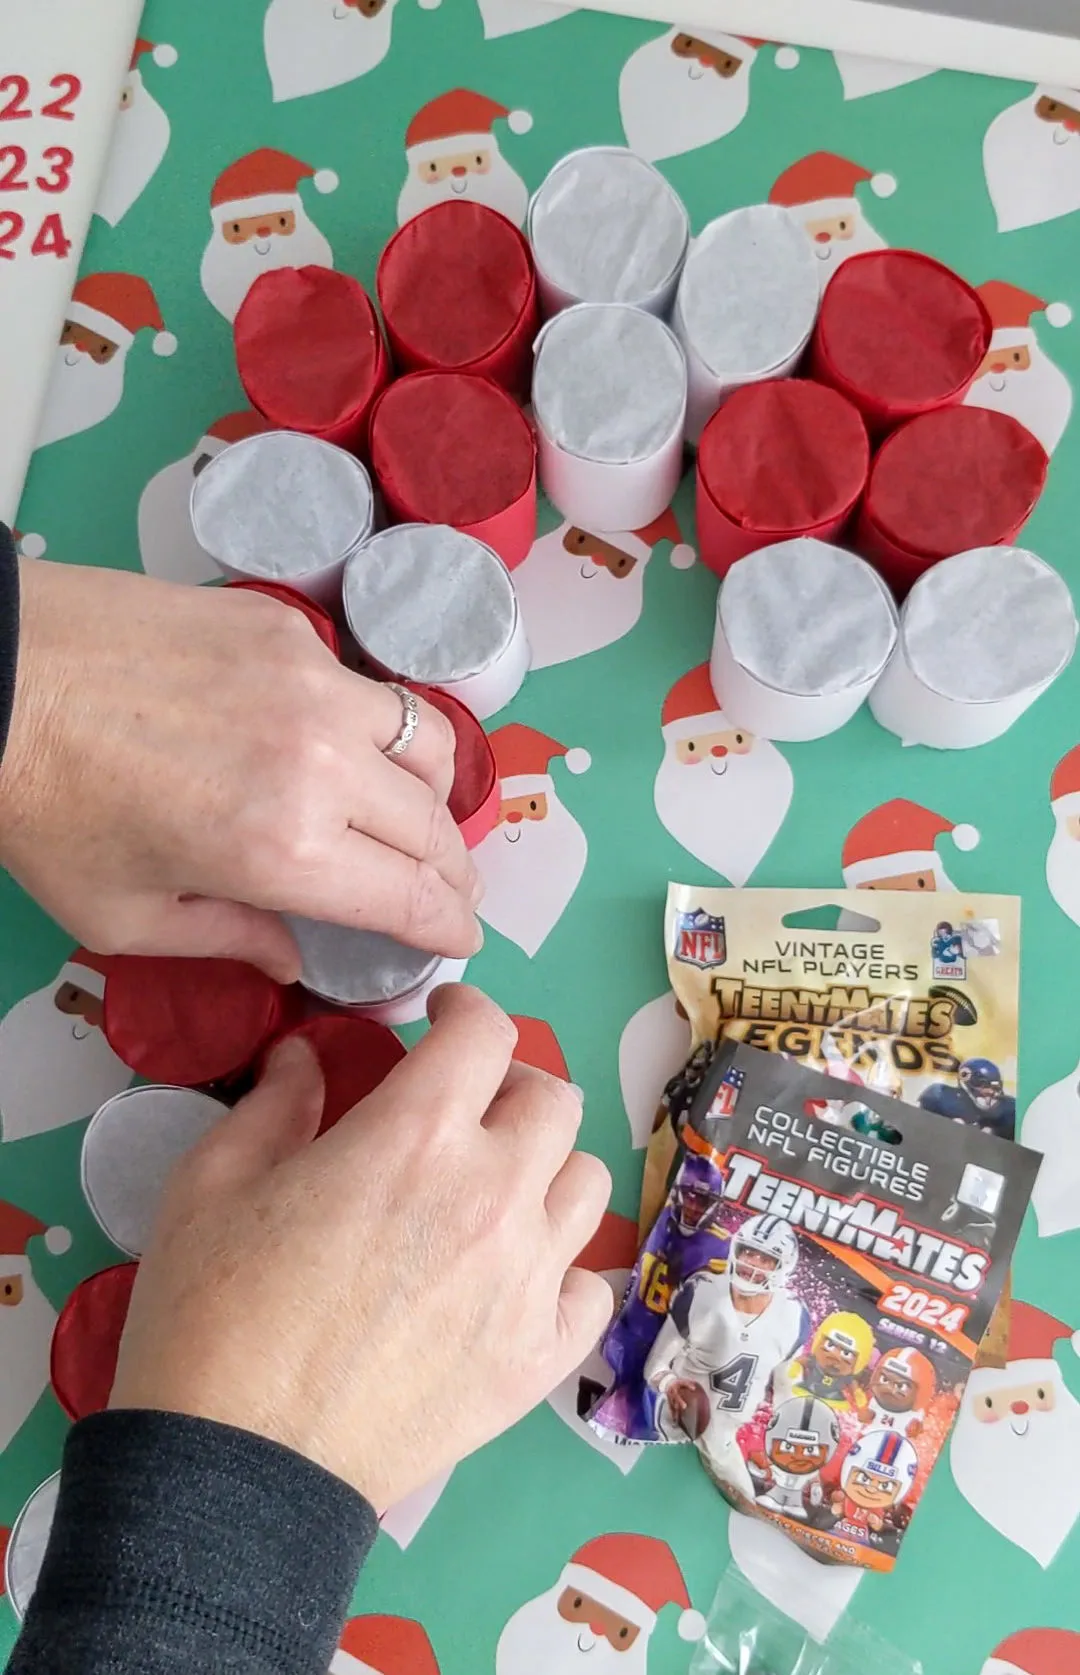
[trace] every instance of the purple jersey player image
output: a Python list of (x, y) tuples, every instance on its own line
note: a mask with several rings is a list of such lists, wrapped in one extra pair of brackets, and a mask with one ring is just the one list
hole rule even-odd
[(1002, 1075), (998, 1065), (986, 1058), (972, 1058), (959, 1065), (956, 1085), (942, 1082), (934, 1083), (924, 1089), (918, 1101), (920, 1107), (952, 1120), (963, 1122), (1004, 1139), (1013, 1139), (1015, 1132), (1016, 1106), (1015, 1098), (1005, 1093)]

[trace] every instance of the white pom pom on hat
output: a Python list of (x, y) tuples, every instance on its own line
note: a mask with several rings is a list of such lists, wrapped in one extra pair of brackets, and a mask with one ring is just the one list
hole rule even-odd
[(157, 43), (152, 50), (152, 57), (155, 64), (163, 68), (168, 68), (174, 66), (178, 60), (179, 55), (175, 46), (167, 43)]
[(1044, 310), (1046, 320), (1052, 327), (1061, 328), (1068, 326), (1073, 320), (1073, 312), (1070, 306), (1064, 302), (1050, 302)]
[(698, 1610), (691, 1608), (682, 1611), (678, 1620), (677, 1631), (680, 1639), (692, 1642), (698, 1641), (703, 1637), (707, 1625), (705, 1616)]
[(953, 842), (960, 851), (965, 852), (972, 850), (977, 846), (980, 840), (980, 834), (977, 828), (967, 823), (960, 823), (953, 827), (950, 834)]
[(533, 125), (533, 118), (530, 112), (522, 109), (511, 109), (508, 113), (506, 118), (508, 126), (514, 134), (524, 134), (530, 131)]
[(61, 1255), (67, 1253), (72, 1245), (72, 1235), (67, 1228), (60, 1226), (54, 1226), (47, 1229), (44, 1235), (44, 1242), (47, 1250), (54, 1255)]
[(321, 194), (331, 193), (339, 187), (339, 177), (335, 171), (328, 169), (318, 169), (313, 175), (312, 180), (316, 191)]
[(880, 198), (888, 198), (895, 194), (898, 184), (895, 176), (887, 173), (875, 173), (870, 180), (870, 186), (873, 193)]
[(565, 764), (569, 772), (576, 775), (586, 772), (591, 766), (591, 754), (582, 747), (572, 747), (565, 752), (564, 758)]
[(167, 358), (176, 352), (178, 345), (178, 341), (175, 335), (168, 331), (161, 331), (155, 334), (152, 345), (154, 354), (160, 357)]

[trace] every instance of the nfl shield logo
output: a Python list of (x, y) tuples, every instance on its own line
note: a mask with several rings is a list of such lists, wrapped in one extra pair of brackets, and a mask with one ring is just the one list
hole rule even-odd
[(702, 970), (725, 964), (727, 954), (724, 917), (710, 915), (701, 907), (677, 914), (674, 935), (673, 958)]

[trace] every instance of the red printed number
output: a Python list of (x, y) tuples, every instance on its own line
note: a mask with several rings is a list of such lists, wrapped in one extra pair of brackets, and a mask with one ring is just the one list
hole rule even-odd
[(14, 244), (22, 234), (25, 224), (22, 216), (11, 210), (0, 210), (0, 260), (14, 260), (16, 252), (10, 246)]
[(31, 246), (31, 254), (35, 256), (46, 254), (50, 254), (62, 259), (68, 255), (71, 249), (71, 241), (67, 238), (60, 215), (54, 212), (44, 219)]
[(65, 73), (55, 76), (49, 83), (50, 89), (58, 90), (63, 89), (56, 98), (42, 107), (41, 113), (42, 117), (70, 121), (74, 120), (74, 113), (70, 107), (77, 101), (82, 89), (82, 84), (77, 76)]
[(30, 91), (30, 84), (24, 76), (11, 74), (0, 78), (0, 104), (0, 121), (28, 119), (33, 115), (28, 103)]
[(11, 145), (0, 148), (0, 191), (19, 191), (28, 190), (29, 182), (22, 178), (27, 166), (27, 153), (22, 147)]
[(880, 1303), (881, 1310), (902, 1318), (920, 1323), (945, 1333), (954, 1333), (962, 1330), (970, 1312), (965, 1305), (950, 1305), (943, 1299), (898, 1281)]
[(36, 183), (40, 190), (49, 193), (61, 193), (67, 190), (71, 181), (71, 172), (75, 161), (73, 152), (66, 147), (54, 146), (46, 149), (42, 156), (42, 162), (50, 172), (37, 176)]

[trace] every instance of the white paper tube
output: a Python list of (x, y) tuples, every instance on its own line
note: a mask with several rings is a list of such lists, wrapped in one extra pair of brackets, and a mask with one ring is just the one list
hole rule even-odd
[(227, 1107), (200, 1090), (160, 1085), (132, 1087), (108, 1100), (93, 1116), (84, 1136), (81, 1157), (81, 1183), (88, 1206), (104, 1232), (121, 1251), (132, 1257), (141, 1256), (150, 1237), (162, 1192), (172, 1167), (227, 1113)]
[(1069, 589), (1056, 571), (1028, 550), (1000, 546), (975, 549), (937, 563), (916, 581), (901, 610), (898, 643), (887, 669), (871, 695), (870, 708), (877, 721), (907, 744), (921, 744), (941, 749), (967, 749), (1000, 737), (1068, 665), (1076, 645), (1077, 623)]
[(394, 678), (436, 686), (462, 701), (481, 721), (509, 703), (521, 686), (529, 665), (529, 650), (512, 580), (502, 560), (488, 545), (447, 525), (400, 524), (377, 534), (349, 559), (343, 580), (344, 617), (357, 644), (366, 657)]
[(366, 468), (350, 454), (328, 442), (289, 431), (266, 431), (236, 442), (214, 457), (194, 481), (191, 497), (192, 526), (197, 541), (229, 579), (284, 581), (340, 615), (341, 583), (346, 559), (371, 533), (374, 521), (374, 496)]
[(687, 440), (695, 446), (707, 421), (730, 393), (746, 384), (789, 375), (796, 368), (812, 336), (820, 301), (820, 284), (816, 260), (803, 228), (780, 206), (762, 204), (739, 209), (712, 221), (691, 243), (678, 288), (672, 323), (687, 358), (689, 383), (686, 428)]
[(710, 670), (712, 685), (731, 723), (774, 741), (804, 741), (823, 737), (844, 725), (863, 703), (885, 667), (896, 640), (898, 613), (885, 585), (871, 567), (855, 555), (812, 538), (799, 538), (760, 549), (736, 562), (728, 572), (719, 595)]
[(689, 241), (689, 220), (684, 205), (665, 178), (652, 165), (624, 147), (600, 146), (573, 151), (557, 162), (532, 198), (527, 223), (545, 318), (579, 302), (628, 303), (662, 317), (669, 315)]
[(284, 916), (300, 947), (302, 963), (301, 983), (311, 994), (392, 1027), (424, 1019), (428, 995), (440, 984), (460, 981), (468, 962), (432, 955), (407, 947), (380, 933), (349, 928), (297, 916)]
[(60, 1475), (59, 1471), (42, 1483), (33, 1493), (19, 1512), (7, 1545), (4, 1562), (5, 1592), (17, 1619), (21, 1623), (36, 1587), (53, 1522), (59, 1493)]
[(541, 484), (549, 499), (569, 521), (595, 532), (639, 529), (654, 521), (669, 504), (680, 479), (686, 402), (686, 363), (681, 347), (671, 330), (655, 317), (627, 305), (580, 304), (557, 315), (544, 326), (537, 340), (532, 393)]

